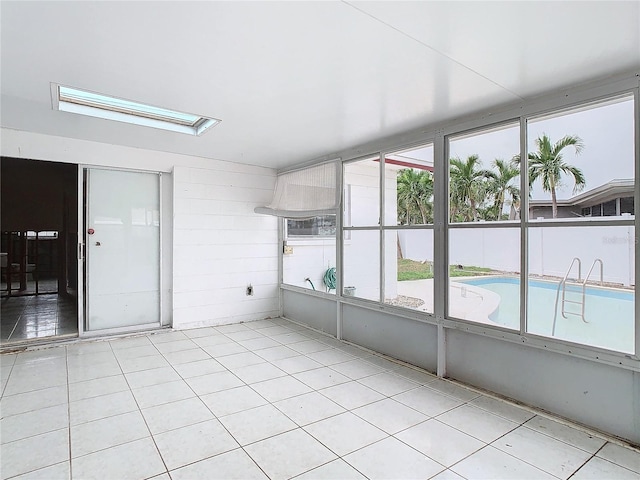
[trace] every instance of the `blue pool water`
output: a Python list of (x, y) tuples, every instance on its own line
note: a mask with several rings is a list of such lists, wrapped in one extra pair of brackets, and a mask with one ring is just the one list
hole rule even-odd
[[(632, 291), (588, 286), (585, 292), (585, 319), (588, 323), (583, 322), (579, 315), (568, 315), (565, 319), (561, 314), (561, 293), (558, 303), (555, 337), (579, 343), (596, 346), (618, 351), (633, 353), (634, 346), (635, 296)], [(508, 328), (519, 329), (520, 293), (520, 282), (518, 278), (508, 277), (482, 277), (457, 281), (497, 293), (500, 297), (499, 308), (489, 317), (493, 321)], [(528, 332), (551, 337), (558, 282), (528, 280)], [(568, 285), (565, 299), (570, 300), (580, 300), (582, 295), (582, 287)], [(568, 304), (566, 311), (579, 313), (580, 305)]]

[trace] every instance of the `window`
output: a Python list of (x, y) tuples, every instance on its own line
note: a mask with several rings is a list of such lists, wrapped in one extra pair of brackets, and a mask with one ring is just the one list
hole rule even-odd
[[(528, 120), (529, 157), (528, 170), (532, 199), (548, 203), (547, 215), (543, 219), (533, 218), (528, 226), (527, 333), (628, 353), (634, 353), (635, 323), (635, 234), (634, 219), (629, 215), (620, 217), (619, 212), (632, 213), (632, 202), (622, 200), (631, 198), (635, 188), (634, 116), (633, 97), (628, 96)], [(590, 208), (591, 216), (571, 215), (581, 202), (594, 202)], [(555, 218), (565, 221), (562, 225), (556, 224)]]
[(336, 215), (326, 215), (324, 216), (319, 216), (309, 219), (300, 220), (294, 219), (287, 219), (287, 238), (298, 237), (335, 237), (336, 233)]
[(602, 206), (603, 216), (613, 216), (617, 215), (617, 209), (616, 200), (611, 200), (611, 201), (603, 203)]
[(433, 265), (434, 255), (433, 243), (434, 191), (434, 171), (433, 144), (426, 144), (412, 148), (385, 154), (384, 180), (385, 184), (384, 214), (385, 220), (385, 246), (384, 250), (385, 266), (385, 282), (384, 303), (429, 313), (434, 313)]
[(345, 230), (343, 234), (343, 263), (344, 267), (343, 278), (343, 294), (380, 302), (381, 288), (380, 274), (381, 270), (380, 257), (380, 156), (375, 156), (346, 163), (343, 167), (343, 183), (345, 187), (343, 197), (350, 199), (349, 209), (344, 201), (343, 222)]
[[(343, 162), (341, 242), (343, 259), (337, 259), (323, 232), (333, 233), (335, 224), (322, 217), (288, 223), (289, 235), (327, 247), (326, 252), (298, 261), (312, 267), (315, 277), (297, 272), (290, 283), (319, 282), (320, 274), (337, 261), (342, 265), (342, 296), (376, 303), (373, 308), (385, 311), (388, 306), (414, 311), (404, 315), (421, 320), (420, 311), (429, 322), (442, 316), (444, 327), (459, 326), (474, 332), (588, 356), (608, 362), (626, 362), (630, 354), (638, 354), (635, 309), (637, 239), (634, 218), (637, 164), (633, 94), (618, 94), (613, 97), (551, 111), (546, 103), (544, 114), (521, 117), (523, 110), (514, 110), (513, 119), (491, 124), (478, 120), (475, 128), (458, 131), (449, 126), (435, 132), (435, 142), (353, 158)], [(284, 265), (292, 265), (291, 258), (285, 254)]]
[(301, 288), (335, 294), (337, 269), (336, 263), (337, 233), (336, 213), (339, 202), (338, 176), (341, 165), (338, 161), (332, 161), (310, 167), (278, 174), (272, 202), (269, 206), (255, 208), (256, 212), (279, 216), (283, 218), (285, 244), (283, 250), (283, 283)]
[(449, 201), (448, 288), (448, 315), (454, 318), (519, 330), (520, 318), (519, 285), (520, 261), (520, 208), (519, 123), (510, 123), (454, 136), (448, 138)]
[(622, 215), (627, 214), (634, 215), (634, 199), (635, 198), (631, 197), (620, 198), (620, 212)]
[(62, 111), (100, 118), (162, 129), (194, 135), (200, 135), (220, 122), (220, 120), (166, 109), (73, 88), (52, 84), (52, 92), (54, 109)]

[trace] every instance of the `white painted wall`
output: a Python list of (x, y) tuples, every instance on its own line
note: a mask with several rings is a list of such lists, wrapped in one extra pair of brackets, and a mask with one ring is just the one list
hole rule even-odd
[[(0, 132), (1, 155), (19, 158), (54, 161), (67, 163), (174, 173), (163, 175), (164, 242), (163, 247), (163, 324), (173, 321), (174, 328), (187, 328), (208, 325), (216, 325), (279, 315), (277, 284), (277, 222), (275, 218), (253, 213), (254, 207), (270, 202), (275, 180), (275, 170), (202, 158), (32, 133), (3, 128)], [(245, 296), (245, 288), (250, 282), (254, 287), (254, 297)], [(171, 176), (175, 188), (171, 196)]]
[[(270, 203), (275, 181), (275, 173), (267, 169), (255, 167), (249, 172), (244, 165), (236, 172), (233, 165), (214, 165), (208, 168), (190, 167), (175, 167), (174, 175), (174, 328), (186, 328), (239, 322), (279, 315), (277, 274), (278, 270), (277, 221), (275, 217), (254, 214), (254, 208)], [(246, 286), (253, 285), (254, 296), (246, 296)]]
[[(604, 281), (626, 285), (635, 285), (634, 233), (632, 227), (604, 226), (598, 227), (546, 228), (529, 228), (529, 274), (534, 275), (545, 275), (563, 277), (573, 258), (578, 257), (582, 262), (582, 275), (585, 276), (595, 258), (603, 259), (604, 266)], [(450, 255), (449, 264), (456, 264), (480, 266), (508, 272), (520, 272), (520, 229), (496, 229), (472, 228), (461, 230), (450, 230)], [(418, 261), (433, 260), (433, 237), (428, 238), (428, 242), (421, 241), (411, 232), (404, 230), (399, 233), (404, 257)], [(599, 279), (599, 271), (595, 269), (591, 278)]]
[[(294, 249), (292, 254), (283, 255), (283, 282), (287, 284), (312, 289), (311, 284), (305, 280), (308, 277), (318, 291), (326, 291), (326, 287), (322, 281), (324, 274), (328, 268), (336, 267), (336, 251), (335, 238), (312, 238), (310, 239), (289, 239), (286, 244)], [(335, 289), (330, 291), (335, 294)]]

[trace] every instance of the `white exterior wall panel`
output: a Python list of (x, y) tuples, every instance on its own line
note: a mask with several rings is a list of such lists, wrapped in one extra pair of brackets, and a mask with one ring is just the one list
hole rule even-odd
[[(253, 171), (234, 172), (215, 164), (210, 168), (178, 167), (174, 169), (175, 183), (174, 198), (174, 328), (188, 328), (209, 325), (218, 325), (279, 315), (277, 275), (278, 270), (277, 223), (275, 218), (255, 214), (252, 209), (270, 202), (276, 174), (268, 169), (253, 166)], [(253, 285), (254, 296), (246, 296), (246, 286)]]
[[(231, 323), (279, 315), (278, 288), (277, 223), (276, 218), (254, 214), (253, 207), (270, 203), (276, 172), (270, 169), (203, 158), (19, 131), (2, 128), (0, 146), (2, 156), (113, 168), (132, 169), (165, 173), (163, 183), (163, 324), (183, 328)], [(254, 296), (245, 296), (246, 287), (250, 282), (254, 288)]]

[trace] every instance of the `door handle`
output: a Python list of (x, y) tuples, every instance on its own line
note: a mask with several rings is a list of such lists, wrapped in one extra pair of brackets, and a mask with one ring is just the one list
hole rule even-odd
[(96, 246), (101, 246), (101, 242), (98, 241), (96, 242), (95, 243)]

